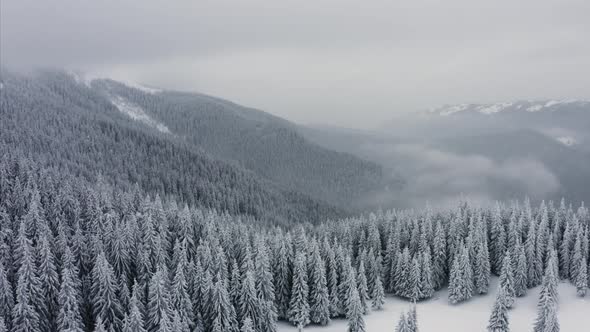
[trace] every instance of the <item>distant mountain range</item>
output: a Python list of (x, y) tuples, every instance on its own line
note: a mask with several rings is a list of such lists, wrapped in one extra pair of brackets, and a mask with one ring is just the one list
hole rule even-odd
[(428, 110), (427, 111), (428, 114), (434, 114), (446, 116), (469, 113), (475, 113), (487, 115), (493, 115), (502, 112), (506, 113), (513, 112), (527, 112), (531, 113), (540, 112), (549, 112), (564, 111), (568, 112), (575, 111), (590, 111), (590, 101), (571, 99), (564, 99), (562, 100), (546, 100), (526, 101), (504, 102), (489, 104), (468, 104), (446, 105)]
[(470, 196), (488, 200), (522, 199), (525, 195), (535, 199), (559, 199), (563, 196), (574, 201), (590, 201), (590, 102), (582, 100), (541, 100), (531, 101), (501, 102), (490, 104), (469, 104), (449, 105), (397, 117), (377, 130), (367, 131), (321, 128), (307, 128), (301, 132), (311, 140), (327, 148), (352, 153), (381, 164), (390, 175), (400, 180), (400, 185), (393, 188), (387, 197), (397, 205), (420, 206), (426, 201), (436, 202)]

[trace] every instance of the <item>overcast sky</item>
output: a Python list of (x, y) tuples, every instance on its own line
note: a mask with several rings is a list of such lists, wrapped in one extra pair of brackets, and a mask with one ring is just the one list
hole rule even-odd
[(203, 92), (264, 110), (297, 122), (353, 127), (374, 127), (404, 111), (414, 111), (443, 104), (541, 98), (590, 98), (590, 1), (586, 0), (502, 0), (488, 1), (466, 0), (361, 1), (335, 0), (194, 0), (190, 1), (38, 0), (0, 0), (0, 58), (2, 65), (11, 68), (50, 66), (82, 70), (91, 74), (138, 82), (159, 87)]

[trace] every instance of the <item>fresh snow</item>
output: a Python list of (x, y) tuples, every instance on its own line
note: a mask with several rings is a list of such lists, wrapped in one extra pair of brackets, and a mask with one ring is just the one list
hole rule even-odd
[(148, 115), (142, 108), (137, 105), (130, 102), (124, 98), (119, 96), (116, 96), (111, 99), (112, 104), (117, 107), (118, 110), (127, 115), (134, 120), (141, 122), (151, 127), (155, 128), (159, 131), (165, 133), (170, 133), (170, 130), (163, 124), (157, 121)]
[(162, 92), (163, 90), (155, 88), (149, 87), (130, 81), (123, 81), (122, 83), (129, 87), (139, 90), (146, 93), (152, 94), (156, 94)]
[(575, 138), (570, 136), (563, 136), (555, 138), (557, 141), (567, 146), (572, 146), (577, 144), (577, 142)]
[(466, 104), (448, 105), (428, 110), (428, 113), (435, 114), (442, 116), (448, 116), (460, 112), (473, 112), (490, 115), (504, 111), (512, 111), (525, 110), (529, 112), (547, 111), (548, 110), (552, 111), (557, 109), (558, 106), (569, 104), (577, 104), (580, 106), (587, 106), (590, 102), (588, 101), (576, 99), (562, 99), (560, 100), (549, 100), (506, 102), (486, 104)]
[(543, 105), (537, 104), (535, 105), (529, 106), (526, 110), (529, 112), (536, 112), (541, 110), (545, 107)]
[[(477, 296), (466, 302), (455, 305), (448, 304), (448, 290), (438, 291), (432, 299), (417, 303), (418, 328), (422, 332), (430, 332), (451, 331), (462, 332), (485, 331), (489, 320), (496, 294), (498, 282), (498, 278), (491, 278), (490, 293), (482, 296)], [(590, 295), (583, 298), (577, 297), (575, 287), (566, 282), (562, 282), (558, 285), (559, 299), (558, 316), (561, 332), (577, 332), (586, 331), (590, 323)], [(410, 302), (394, 297), (387, 297), (384, 310), (372, 312), (365, 316), (366, 332), (394, 331), (401, 313), (407, 311), (410, 307)], [(540, 287), (529, 289), (526, 297), (516, 298), (514, 306), (508, 313), (510, 330), (515, 332), (532, 331), (536, 315), (536, 307), (540, 291)], [(346, 319), (334, 320), (327, 326), (308, 325), (303, 331), (326, 332), (339, 332), (346, 331), (347, 323)], [(297, 332), (296, 328), (285, 322), (280, 322), (278, 332)]]

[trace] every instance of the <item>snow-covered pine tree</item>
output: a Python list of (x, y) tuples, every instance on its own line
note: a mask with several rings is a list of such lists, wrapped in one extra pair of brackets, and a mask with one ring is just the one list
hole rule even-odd
[(525, 250), (520, 241), (517, 241), (516, 249), (515, 250), (517, 254), (516, 255), (517, 260), (516, 265), (516, 269), (514, 272), (514, 288), (515, 296), (520, 297), (524, 296), (527, 291), (527, 273), (528, 269), (527, 264)]
[(338, 269), (336, 263), (334, 251), (331, 246), (327, 239), (324, 239), (323, 248), (325, 253), (327, 277), (327, 285), (329, 297), (329, 310), (331, 318), (336, 317), (342, 314), (340, 310), (341, 306), (339, 302), (338, 289), (339, 280), (338, 279)]
[(80, 312), (79, 293), (74, 280), (75, 277), (73, 272), (67, 267), (62, 269), (62, 281), (58, 297), (59, 311), (57, 318), (57, 330), (59, 331), (84, 332), (84, 326)]
[(385, 302), (385, 296), (383, 286), (381, 280), (381, 279), (378, 275), (375, 280), (375, 284), (373, 288), (372, 299), (372, 309), (375, 310), (380, 310), (382, 309)]
[(288, 313), (290, 302), (292, 286), (292, 278), (293, 274), (291, 269), (290, 258), (290, 251), (288, 248), (287, 237), (281, 241), (279, 241), (278, 250), (276, 250), (275, 263), (274, 265), (275, 269), (274, 282), (275, 280), (275, 300), (277, 304), (277, 314), (279, 319), (288, 319)]
[(423, 297), (423, 295), (421, 292), (421, 274), (420, 263), (417, 258), (413, 258), (410, 265), (410, 270), (408, 282), (407, 297), (414, 302), (417, 301)]
[(564, 279), (569, 279), (570, 277), (571, 256), (571, 252), (573, 248), (574, 237), (572, 231), (572, 225), (573, 221), (567, 221), (566, 224), (562, 240), (560, 244), (559, 251), (559, 263), (560, 277)]
[[(93, 331), (96, 332), (111, 332), (109, 331), (108, 331), (104, 323), (101, 318), (102, 317), (98, 317), (94, 325), (94, 327)], [(112, 328), (111, 331), (113, 331)]]
[(584, 258), (579, 261), (580, 266), (578, 267), (577, 272), (575, 283), (576, 289), (578, 296), (583, 297), (585, 296), (587, 291), (588, 285), (587, 264)]
[(527, 265), (527, 284), (529, 288), (539, 285), (542, 275), (538, 271), (537, 265), (543, 263), (537, 261), (537, 248), (536, 244), (537, 240), (536, 229), (536, 222), (534, 218), (530, 218), (530, 222), (526, 240), (525, 245), (525, 249)]
[(183, 322), (192, 323), (194, 319), (193, 310), (193, 305), (188, 292), (188, 284), (186, 278), (185, 272), (187, 269), (188, 263), (185, 249), (181, 249), (179, 254), (178, 261), (175, 269), (175, 273), (172, 282), (170, 293), (171, 306), (178, 314)]
[(350, 279), (347, 283), (349, 286), (349, 288), (346, 305), (346, 316), (348, 320), (348, 332), (365, 332), (365, 324), (363, 316), (363, 308), (356, 283), (354, 273), (349, 273), (348, 275)]
[(311, 322), (322, 325), (327, 325), (330, 320), (330, 301), (325, 273), (325, 266), (316, 242), (312, 243), (311, 255), (309, 263), (309, 295), (310, 317)]
[(487, 332), (509, 332), (508, 309), (506, 305), (506, 293), (504, 288), (501, 284), (498, 288), (498, 290), (495, 301), (489, 321), (487, 328)]
[(435, 233), (433, 249), (433, 265), (432, 263), (433, 271), (433, 275), (434, 289), (437, 290), (441, 288), (446, 282), (447, 278), (447, 268), (448, 264), (447, 247), (447, 241), (446, 237), (445, 230), (441, 222), (437, 222), (435, 228)]
[(417, 312), (416, 306), (415, 302), (409, 311), (407, 315), (407, 319), (409, 330), (409, 331), (414, 332), (418, 332)]
[(408, 247), (405, 247), (402, 252), (399, 252), (396, 265), (396, 269), (395, 274), (393, 278), (395, 285), (395, 294), (401, 296), (409, 298), (410, 296), (410, 292), (412, 289), (410, 283), (410, 275), (412, 267), (412, 262)]
[(59, 278), (56, 267), (53, 253), (51, 249), (49, 236), (51, 231), (49, 229), (39, 232), (39, 249), (38, 254), (39, 270), (39, 277), (43, 300), (42, 308), (40, 311), (41, 331), (51, 332), (56, 329), (56, 324), (55, 319), (59, 310), (58, 308)]
[(4, 323), (7, 325), (11, 322), (12, 309), (14, 305), (14, 301), (13, 292), (12, 286), (8, 279), (7, 272), (3, 263), (0, 259), (0, 317), (4, 318)]
[(486, 294), (489, 288), (490, 274), (490, 265), (489, 252), (487, 242), (487, 237), (484, 231), (483, 227), (479, 227), (477, 235), (476, 234), (477, 239), (473, 245), (476, 247), (473, 267), (475, 291), (479, 294)]
[[(170, 320), (171, 313), (169, 287), (167, 274), (164, 267), (160, 266), (157, 271), (153, 275), (149, 284), (148, 297), (148, 302), (146, 308), (146, 324), (148, 332), (157, 332), (164, 318)], [(169, 324), (169, 322), (165, 322), (165, 324)]]
[[(27, 278), (25, 274), (19, 274), (16, 290), (16, 301), (12, 313), (12, 331), (17, 332), (40, 332), (39, 324), (40, 322), (38, 313), (35, 309), (30, 298), (30, 293), (28, 289)], [(22, 264), (27, 264), (26, 262), (27, 258), (26, 257)]]
[(491, 247), (491, 269), (494, 274), (499, 275), (501, 272), (504, 257), (506, 250), (506, 232), (504, 226), (500, 204), (497, 202), (495, 207), (493, 213), (492, 217), (490, 221), (491, 225), (490, 229)]
[(217, 281), (212, 284), (210, 298), (207, 302), (205, 308), (208, 312), (209, 322), (212, 331), (238, 331), (238, 325), (235, 310), (231, 304), (227, 288), (223, 280), (220, 279), (220, 275), (216, 276)]
[(123, 315), (123, 311), (117, 296), (118, 290), (118, 284), (113, 269), (105, 257), (104, 253), (99, 253), (96, 259), (94, 268), (92, 274), (92, 287), (91, 291), (92, 295), (93, 314), (96, 319), (100, 318), (106, 329), (120, 327)]
[(255, 332), (254, 326), (252, 321), (250, 317), (246, 317), (242, 323), (241, 327), (240, 332)]
[(242, 321), (248, 317), (252, 320), (255, 326), (259, 325), (262, 319), (260, 311), (260, 302), (257, 296), (253, 271), (247, 271), (243, 280), (242, 280), (240, 293), (239, 300), (239, 306), (236, 310), (237, 317), (238, 321)]
[(539, 297), (537, 317), (534, 324), (534, 332), (558, 332), (559, 330), (556, 314), (557, 308), (557, 277), (555, 274), (555, 268), (554, 255), (550, 255), (543, 280)]
[(504, 303), (507, 308), (511, 308), (514, 303), (515, 293), (514, 286), (514, 282), (513, 267), (511, 259), (512, 255), (508, 250), (505, 255), (503, 264), (502, 269), (499, 280), (500, 288), (503, 288)]
[(124, 326), (123, 332), (146, 332), (143, 315), (140, 306), (140, 301), (138, 295), (138, 289), (137, 284), (134, 284), (130, 301), (129, 310)]
[(358, 293), (360, 300), (363, 314), (368, 313), (369, 309), (369, 300), (370, 300), (368, 292), (367, 280), (366, 277), (364, 261), (361, 261), (358, 269), (356, 281), (357, 281), (357, 285)]
[(429, 249), (422, 253), (420, 264), (421, 275), (420, 280), (420, 293), (422, 294), (422, 298), (430, 298), (434, 293), (434, 286), (432, 273), (431, 260), (430, 250)]
[(449, 285), (449, 300), (451, 304), (455, 304), (473, 297), (473, 274), (469, 258), (468, 250), (462, 242), (459, 246), (459, 250), (453, 262), (451, 270)]
[(308, 290), (307, 276), (306, 255), (302, 252), (298, 252), (295, 259), (293, 270), (292, 294), (287, 315), (289, 322), (296, 326), (300, 325), (305, 326), (309, 323), (310, 318), (309, 317)]
[(411, 331), (409, 327), (407, 317), (405, 313), (403, 312), (402, 312), (398, 321), (398, 324), (396, 325), (395, 332), (409, 332)]

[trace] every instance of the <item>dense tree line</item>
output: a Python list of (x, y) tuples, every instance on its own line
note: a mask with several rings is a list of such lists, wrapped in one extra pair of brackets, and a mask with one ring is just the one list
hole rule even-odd
[[(55, 169), (40, 168), (28, 159), (4, 155), (0, 163), (0, 322), (12, 331), (277, 331), (276, 320), (284, 320), (301, 327), (311, 324), (327, 325), (334, 318), (348, 318), (350, 331), (365, 331), (364, 314), (382, 307), (386, 293), (417, 301), (431, 297), (434, 291), (449, 285), (449, 302), (457, 303), (488, 291), (491, 272), (500, 275), (499, 300), (493, 311), (490, 326), (501, 325), (514, 298), (525, 294), (528, 288), (543, 284), (536, 330), (543, 331), (556, 324), (556, 279), (567, 279), (574, 283), (580, 296), (584, 296), (588, 286), (588, 209), (583, 206), (575, 209), (565, 204), (542, 203), (534, 209), (528, 201), (483, 209), (463, 204), (449, 211), (387, 211), (315, 225), (271, 226), (249, 218), (189, 206), (172, 198), (147, 195), (138, 188), (129, 191), (109, 186), (106, 182), (89, 183)], [(411, 311), (400, 325), (406, 330), (415, 320)]]

